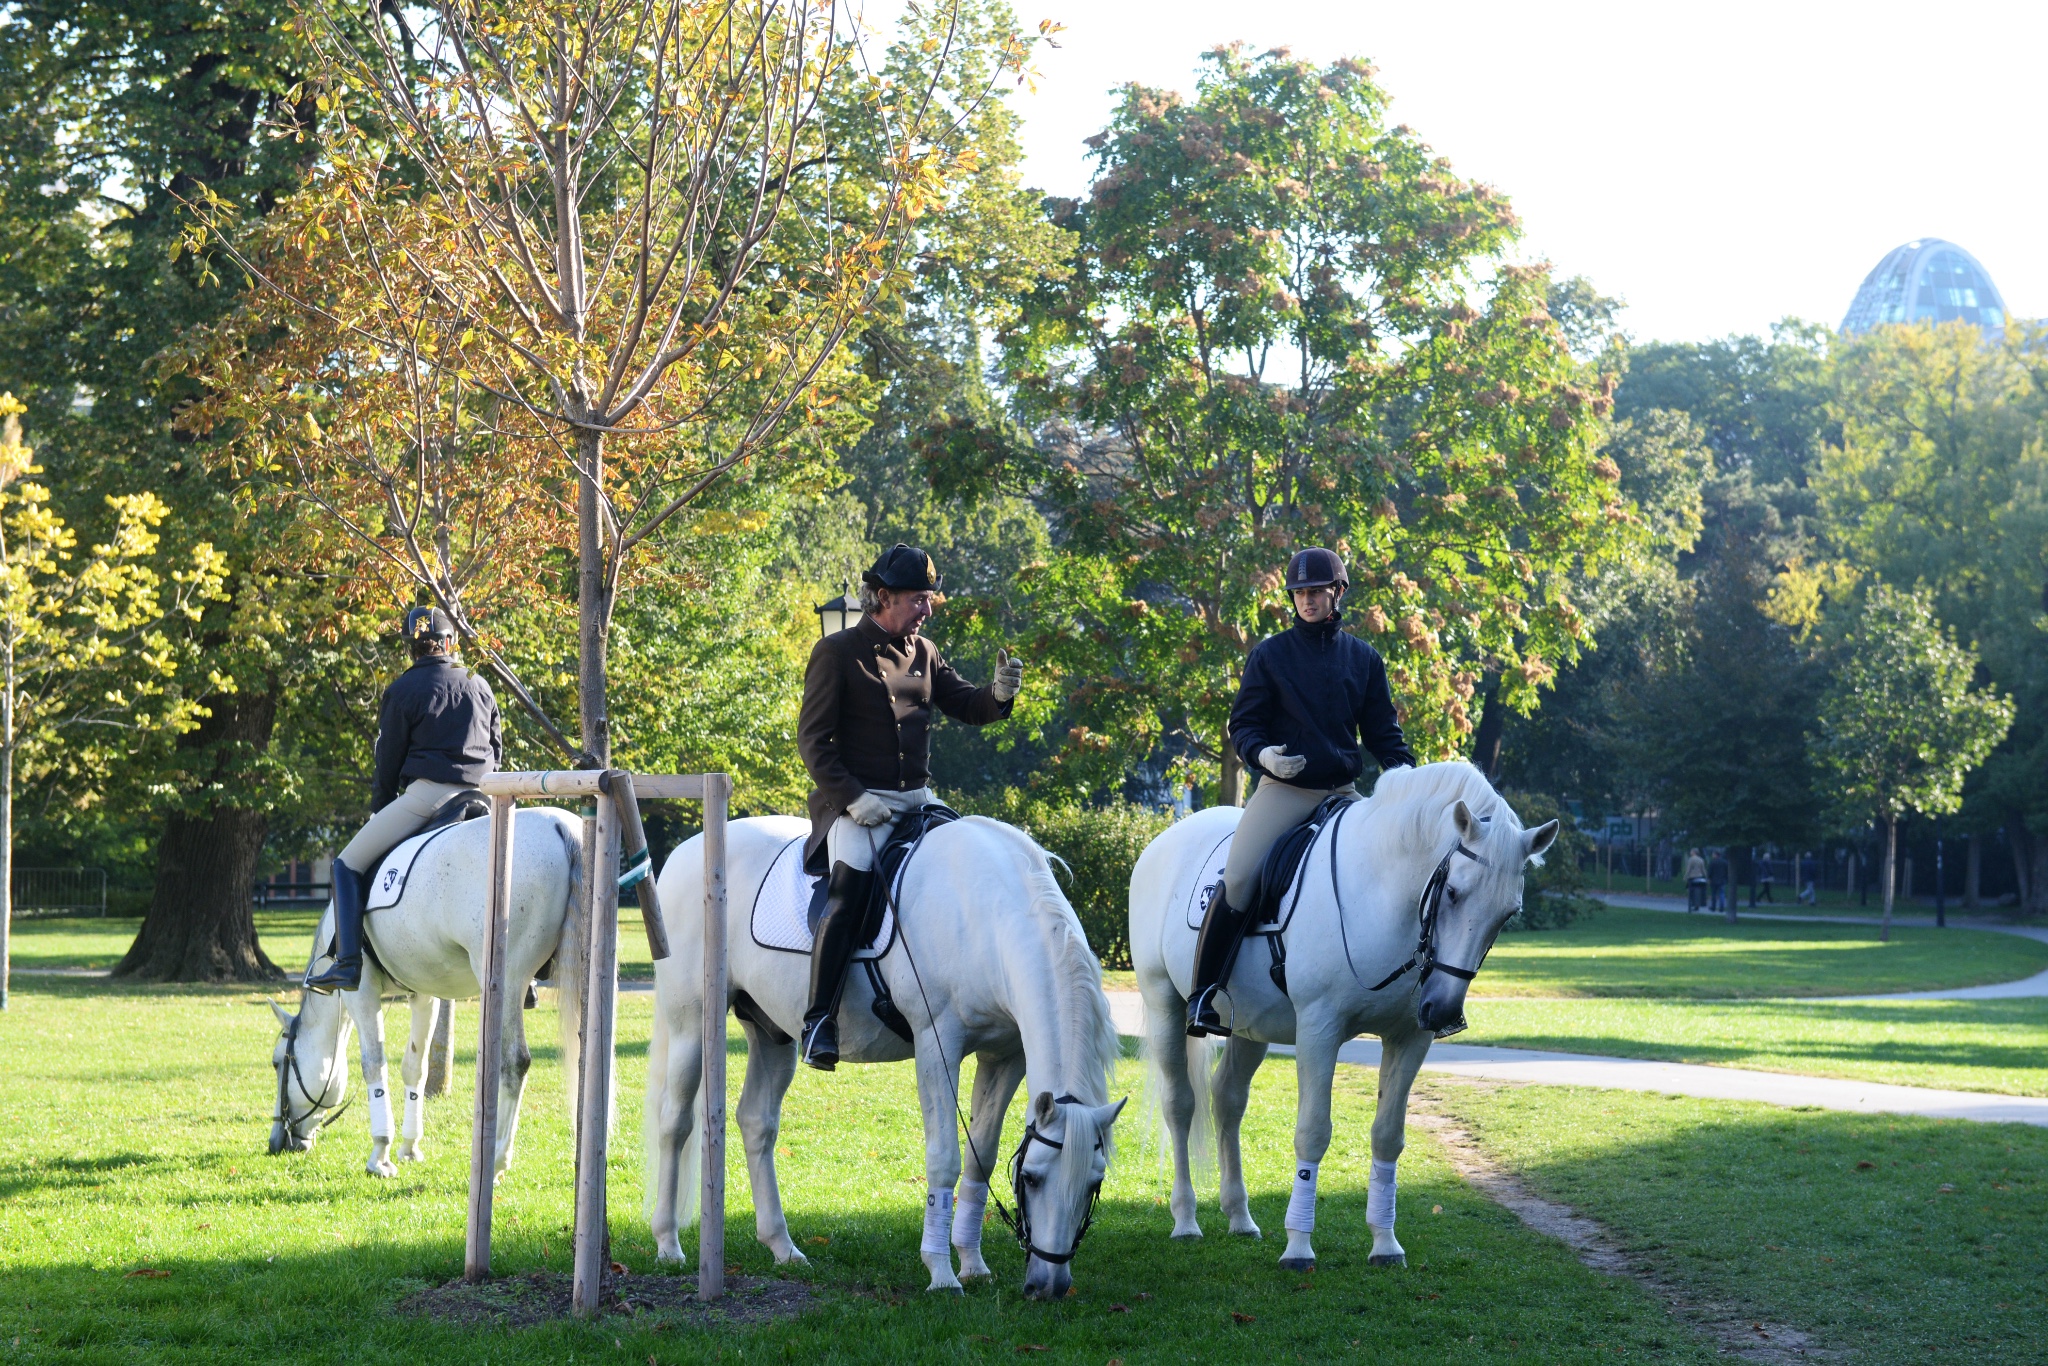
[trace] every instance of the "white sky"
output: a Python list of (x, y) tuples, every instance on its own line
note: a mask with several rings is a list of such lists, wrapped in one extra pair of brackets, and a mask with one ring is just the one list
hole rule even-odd
[(1787, 314), (1837, 326), (1863, 276), (1890, 247), (1919, 236), (1948, 237), (1978, 256), (2018, 317), (2048, 315), (2048, 161), (2042, 81), (2048, 74), (2048, 2), (1949, 0), (1941, 5), (1731, 0), (1712, 6), (1582, 0), (1430, 4), (1424, 0), (1013, 0), (1027, 29), (1044, 17), (1066, 24), (1059, 50), (1042, 52), (1037, 93), (1018, 92), (1030, 180), (1053, 194), (1079, 195), (1088, 181), (1081, 140), (1104, 125), (1117, 86), (1130, 81), (1191, 91), (1198, 53), (1233, 38), (1324, 62), (1346, 54), (1372, 60), (1393, 100), (1392, 117), (1413, 127), (1464, 176), (1485, 180), (1509, 195), (1524, 221), (1527, 252), (1628, 301), (1623, 323), (1637, 338), (1683, 340), (1762, 330)]

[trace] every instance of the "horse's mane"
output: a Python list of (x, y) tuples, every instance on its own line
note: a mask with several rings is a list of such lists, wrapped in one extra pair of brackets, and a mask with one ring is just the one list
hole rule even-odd
[(1508, 829), (1521, 830), (1521, 820), (1479, 769), (1462, 760), (1386, 770), (1379, 776), (1364, 812), (1390, 824), (1382, 837), (1414, 850), (1429, 850), (1439, 838), (1444, 809), (1451, 802), (1462, 799), (1477, 817), (1506, 820)]
[(1106, 1104), (1111, 1076), (1120, 1052), (1120, 1042), (1106, 996), (1100, 988), (1101, 965), (1089, 945), (1077, 916), (1053, 873), (1050, 854), (1024, 831), (1002, 822), (979, 816), (965, 816), (963, 822), (997, 835), (1020, 857), (1030, 912), (1039, 923), (1052, 958), (1052, 969), (1059, 986), (1064, 1037), (1077, 1041), (1082, 1056), (1062, 1061), (1078, 1063), (1083, 1076), (1066, 1079), (1076, 1098), (1090, 1105)]

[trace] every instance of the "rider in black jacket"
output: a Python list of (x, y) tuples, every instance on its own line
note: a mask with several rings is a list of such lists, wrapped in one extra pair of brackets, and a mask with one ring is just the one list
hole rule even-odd
[(1230, 741), (1248, 768), (1262, 776), (1234, 834), (1223, 885), (1207, 909), (1198, 941), (1187, 1028), (1189, 1035), (1230, 1033), (1213, 1003), (1248, 923), (1260, 868), (1275, 841), (1333, 794), (1354, 793), (1363, 765), (1361, 747), (1383, 768), (1414, 765), (1393, 704), (1383, 660), (1372, 647), (1341, 629), (1340, 603), (1349, 579), (1340, 557), (1324, 548), (1299, 551), (1289, 562), (1285, 580), (1297, 610), (1293, 628), (1259, 643), (1247, 661), (1229, 723)]
[(414, 608), (406, 615), (405, 630), (415, 663), (383, 693), (376, 746), (371, 819), (334, 859), (331, 874), (334, 916), (333, 962), (321, 972), (309, 971), (303, 985), (315, 992), (353, 991), (360, 983), (362, 918), (368, 879), (389, 850), (422, 827), (445, 803), (495, 770), (502, 760), (501, 717), (489, 684), (454, 661), (454, 627), (448, 616), (438, 609)]

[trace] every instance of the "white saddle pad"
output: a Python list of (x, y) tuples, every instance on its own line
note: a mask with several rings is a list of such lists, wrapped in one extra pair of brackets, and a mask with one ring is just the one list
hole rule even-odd
[[(1234, 830), (1222, 838), (1205, 859), (1197, 865), (1197, 874), (1186, 901), (1186, 921), (1189, 928), (1199, 929), (1218, 885), (1222, 880), (1235, 835)], [(1305, 853), (1289, 886), (1289, 895), (1280, 899), (1283, 910), (1289, 909), (1294, 887), (1300, 883), (1310, 860)], [(1254, 935), (1273, 933), (1284, 927), (1269, 918), (1249, 930)]]
[(410, 837), (399, 844), (386, 856), (368, 890), (364, 908), (366, 912), (393, 907), (402, 899), (410, 872), (420, 852), (432, 841), (456, 827), (449, 825), (439, 829)]
[[(751, 934), (756, 944), (768, 949), (808, 954), (814, 944), (808, 911), (824, 878), (805, 874), (802, 865), (804, 838), (800, 836), (786, 844), (771, 863), (755, 895), (751, 917)], [(882, 927), (873, 945), (857, 952), (856, 959), (876, 958), (885, 953), (895, 937), (895, 917), (893, 908), (885, 911)]]

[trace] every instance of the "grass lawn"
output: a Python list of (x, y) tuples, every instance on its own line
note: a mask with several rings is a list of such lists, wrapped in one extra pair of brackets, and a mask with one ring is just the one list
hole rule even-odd
[(1467, 1009), (1472, 1028), (1455, 1042), (1513, 1046), (1861, 1079), (1897, 1084), (2048, 1097), (2048, 999), (1837, 1003), (1493, 999), (1473, 1001)]
[(2026, 1126), (1790, 1110), (1755, 1104), (1564, 1088), (1494, 1087), (1428, 1077), (1423, 1085), (1532, 1189), (1598, 1218), (1639, 1255), (1689, 1286), (1814, 1333), (1823, 1347), (1846, 1349), (1862, 1362), (2040, 1362), (2048, 1298), (2048, 1131)]
[[(1051, 1361), (1325, 1360), (1354, 1353), (1400, 1363), (1472, 1358), (1545, 1364), (1631, 1358), (1705, 1364), (1712, 1353), (1636, 1286), (1596, 1275), (1461, 1184), (1419, 1130), (1402, 1169), (1407, 1271), (1368, 1270), (1364, 1196), (1373, 1078), (1348, 1070), (1337, 1101), (1337, 1140), (1324, 1166), (1317, 1274), (1285, 1275), (1274, 1264), (1291, 1167), (1293, 1073), (1283, 1060), (1263, 1070), (1246, 1127), (1255, 1216), (1274, 1234), (1258, 1244), (1226, 1237), (1209, 1196), (1204, 1243), (1172, 1244), (1157, 1154), (1145, 1151), (1135, 1106), (1094, 1232), (1076, 1265), (1077, 1294), (1054, 1307), (1019, 1299), (1020, 1255), (991, 1231), (989, 1256), (1002, 1281), (959, 1298), (927, 1298), (918, 1259), (922, 1162), (909, 1064), (802, 1076), (792, 1093), (782, 1134), (784, 1194), (813, 1266), (794, 1273), (821, 1291), (822, 1305), (796, 1322), (714, 1332), (642, 1318), (511, 1331), (411, 1320), (393, 1311), (407, 1295), (459, 1273), (466, 1175), (468, 1088), (430, 1112), (428, 1161), (387, 1182), (365, 1177), (366, 1123), (357, 1104), (312, 1154), (265, 1157), (273, 1025), (260, 995), (245, 990), (114, 987), (99, 981), (23, 978), (0, 1034), (0, 1359), (8, 1362), (433, 1361), (670, 1363), (744, 1357), (805, 1362), (1005, 1362), (1040, 1346)], [(550, 1010), (530, 1015), (535, 1055), (517, 1161), (499, 1190), (496, 1265), (501, 1274), (567, 1266), (571, 1159)], [(612, 1156), (614, 1256), (639, 1276), (656, 1270), (639, 1205), (639, 1101), (650, 1000), (630, 995), (621, 1002), (621, 1134)], [(754, 1241), (735, 1140), (729, 1261), (751, 1275), (777, 1274)], [(1136, 1089), (1138, 1065), (1126, 1063), (1120, 1085)], [(475, 1010), (464, 1009), (461, 1036), (473, 1037)]]
[(1890, 942), (1878, 942), (1875, 927), (1756, 921), (1728, 925), (1726, 919), (1609, 907), (1560, 930), (1501, 935), (1472, 989), (1474, 996), (1565, 997), (1753, 998), (1845, 995), (1947, 988), (2013, 980), (2048, 969), (2048, 944), (1991, 931), (1894, 927)]

